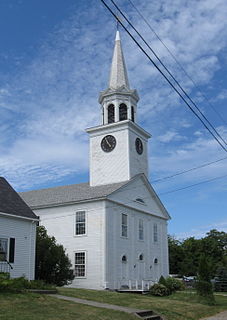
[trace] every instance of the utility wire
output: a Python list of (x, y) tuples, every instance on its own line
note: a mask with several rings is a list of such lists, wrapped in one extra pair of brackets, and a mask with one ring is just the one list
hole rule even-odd
[(208, 163), (206, 163), (202, 165), (188, 169), (177, 173), (172, 175), (168, 176), (158, 179), (151, 181), (153, 183), (159, 183), (164, 181), (164, 180), (172, 178), (182, 174), (190, 172), (198, 169), (203, 168), (207, 166), (211, 165), (220, 161), (226, 160), (227, 158), (227, 157), (225, 157)]
[[(227, 177), (227, 175), (222, 176), (218, 177), (217, 177), (204, 181), (184, 187), (177, 189), (158, 194), (160, 195), (163, 195), (176, 192), (189, 188), (203, 184), (220, 179)], [(132, 203), (136, 204), (134, 200), (130, 200), (123, 203), (121, 203), (117, 201), (110, 199), (106, 199), (109, 200), (111, 202), (117, 202), (117, 206), (116, 204), (108, 206), (108, 210), (110, 208), (118, 208), (120, 204), (121, 205), (127, 205)], [(67, 217), (76, 215), (74, 213), (64, 215), (55, 217), (50, 217), (42, 219), (40, 220), (43, 221)], [(91, 212), (94, 211), (101, 210), (105, 207), (101, 206), (94, 209), (89, 209), (87, 208), (83, 209), (87, 212)], [(139, 187), (132, 187), (134, 188), (129, 188), (125, 190), (121, 190), (124, 191), (128, 191), (128, 190), (137, 188)], [(149, 197), (143, 197), (143, 199), (151, 199), (150, 195)], [(140, 210), (144, 211), (142, 207), (139, 209), (138, 207), (134, 209), (136, 209)], [(99, 200), (103, 200), (102, 198), (100, 199), (96, 199)], [(156, 214), (156, 212), (153, 212), (153, 214)], [(117, 190), (115, 190), (118, 192), (121, 192)]]
[(193, 101), (184, 89), (180, 84), (179, 82), (168, 69), (161, 60), (155, 52), (150, 46), (144, 38), (137, 30), (127, 18), (121, 10), (113, 0), (111, 0), (111, 1), (115, 7), (120, 13), (136, 33), (142, 40), (145, 44), (151, 51), (157, 59), (162, 66), (170, 76), (177, 85), (182, 91), (189, 100), (194, 106), (203, 118), (210, 126), (215, 133), (222, 141), (225, 145), (227, 144), (226, 142), (217, 131), (211, 123), (207, 118), (201, 111), (194, 101)]
[(204, 93), (196, 83), (193, 79), (188, 73), (183, 66), (178, 60), (168, 47), (155, 31), (154, 28), (152, 28), (151, 24), (145, 18), (139, 10), (133, 3), (131, 0), (128, 0), (131, 5), (142, 19), (147, 25), (149, 28), (166, 49), (177, 64), (184, 73), (193, 84), (194, 86), (202, 96), (207, 102), (212, 109), (218, 116), (223, 122), (223, 123), (227, 125), (227, 123), (220, 113), (216, 110), (207, 97)]
[(128, 30), (124, 25), (118, 18), (114, 12), (111, 9), (105, 2), (106, 1), (102, 0), (101, 1), (104, 5), (110, 12), (119, 22), (119, 23), (128, 34), (130, 36), (140, 49), (147, 57), (152, 63), (155, 67), (162, 75), (170, 85), (176, 92), (190, 109), (194, 114), (202, 123), (204, 126), (210, 133), (217, 142), (222, 148), (226, 153), (227, 151), (226, 147), (222, 145), (222, 144), (213, 133), (206, 124), (193, 109), (190, 105), (185, 99), (179, 91), (179, 90), (175, 88), (175, 87), (167, 77), (152, 59), (138, 42)]
[(177, 189), (176, 189), (162, 193), (158, 194), (161, 195), (169, 194), (171, 193), (183, 190), (196, 186), (203, 184), (208, 183), (212, 181), (222, 179), (226, 177), (227, 177), (227, 173), (226, 175), (218, 177), (213, 178), (208, 180), (202, 181), (198, 183), (194, 184), (184, 187)]

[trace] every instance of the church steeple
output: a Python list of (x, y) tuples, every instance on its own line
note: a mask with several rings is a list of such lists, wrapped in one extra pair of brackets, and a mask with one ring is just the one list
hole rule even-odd
[(119, 30), (116, 33), (115, 43), (112, 61), (110, 76), (109, 83), (109, 88), (113, 89), (117, 89), (123, 87), (123, 86), (128, 89), (130, 88), (127, 73), (125, 62), (122, 49)]
[(100, 93), (99, 100), (101, 105), (102, 117), (102, 124), (86, 130), (90, 137), (90, 186), (96, 186), (125, 181), (129, 180), (138, 174), (142, 173), (148, 177), (148, 159), (147, 144), (150, 134), (136, 124), (136, 117), (137, 103), (139, 98), (136, 90), (130, 88), (119, 33), (117, 30), (115, 42), (108, 88)]
[(119, 31), (117, 31), (116, 34), (114, 49), (111, 67), (109, 82), (108, 88), (100, 93), (99, 102), (102, 106), (102, 124), (104, 125), (125, 120), (130, 120), (134, 122), (136, 121), (136, 116), (137, 104), (139, 97), (136, 90), (131, 90), (129, 84), (126, 66), (123, 53), (120, 37)]

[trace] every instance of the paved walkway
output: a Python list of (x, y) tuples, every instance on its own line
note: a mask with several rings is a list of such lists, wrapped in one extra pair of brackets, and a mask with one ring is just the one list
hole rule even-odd
[(211, 317), (200, 319), (203, 320), (227, 320), (227, 311), (223, 311), (225, 312), (221, 312)]
[(135, 309), (121, 306), (109, 304), (103, 303), (98, 302), (89, 300), (82, 299), (71, 297), (56, 294), (52, 294), (48, 296), (51, 296), (60, 299), (70, 301), (77, 303), (88, 305), (96, 307), (110, 309), (125, 312), (130, 314), (143, 311), (144, 310)]
[[(139, 312), (146, 311), (144, 310), (135, 309), (121, 306), (103, 303), (98, 302), (89, 300), (81, 299), (73, 297), (71, 297), (55, 294), (50, 294), (48, 295), (62, 300), (65, 300), (77, 303), (88, 305), (100, 308), (104, 308), (109, 309), (120, 311), (132, 314)], [(223, 311), (225, 312), (221, 312), (213, 316), (206, 318), (200, 319), (203, 320), (227, 320), (227, 311)]]

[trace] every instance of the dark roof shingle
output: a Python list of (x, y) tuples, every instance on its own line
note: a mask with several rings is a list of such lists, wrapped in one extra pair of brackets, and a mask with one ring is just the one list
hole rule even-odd
[(22, 217), (38, 219), (38, 218), (31, 209), (18, 194), (7, 181), (4, 177), (0, 177), (0, 212), (13, 215)]
[(19, 193), (25, 202), (32, 208), (47, 207), (53, 205), (58, 205), (83, 201), (102, 198), (107, 196), (127, 183), (128, 181), (116, 183), (91, 187), (88, 183), (75, 184), (71, 185), (55, 187), (46, 189), (35, 190), (26, 192)]

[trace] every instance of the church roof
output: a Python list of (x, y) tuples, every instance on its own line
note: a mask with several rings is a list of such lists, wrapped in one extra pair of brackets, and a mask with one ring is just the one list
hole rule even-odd
[(25, 192), (21, 192), (20, 195), (23, 199), (31, 208), (35, 209), (44, 207), (55, 206), (72, 203), (99, 199), (104, 198), (124, 185), (128, 183), (128, 181), (116, 183), (90, 187), (89, 183), (85, 183), (62, 186), (44, 189), (36, 190)]
[(30, 208), (19, 195), (6, 180), (5, 178), (1, 177), (0, 178), (0, 212), (5, 214), (14, 215), (20, 217), (22, 217), (34, 219), (38, 219), (38, 218)]
[(117, 89), (123, 87), (130, 89), (129, 84), (126, 67), (122, 49), (119, 31), (117, 31), (115, 41), (115, 43), (113, 55), (111, 69), (109, 83), (109, 88), (113, 89)]

